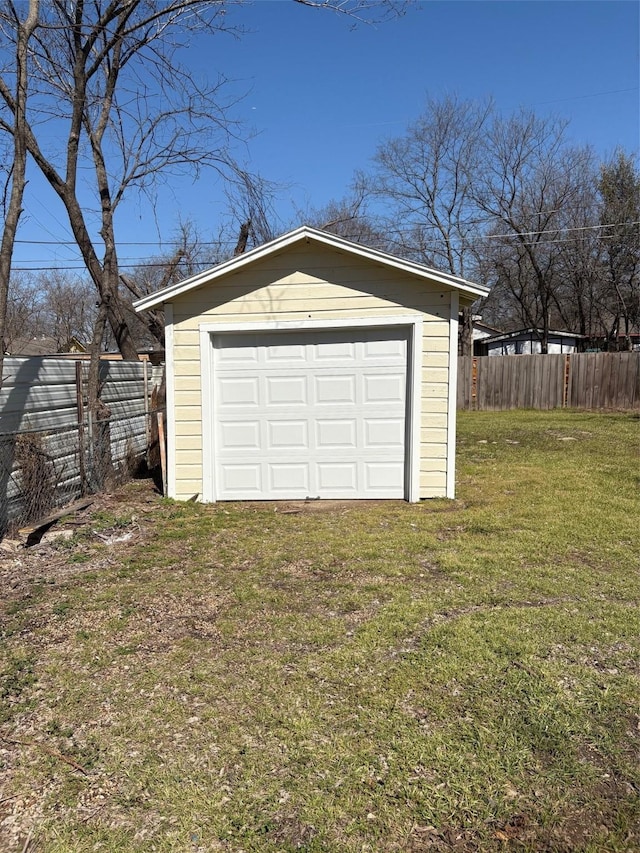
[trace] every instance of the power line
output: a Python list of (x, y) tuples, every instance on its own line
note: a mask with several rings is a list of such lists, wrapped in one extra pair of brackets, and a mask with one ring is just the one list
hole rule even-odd
[[(160, 249), (163, 245), (168, 246), (176, 246), (181, 244), (182, 240), (168, 241), (117, 241), (117, 245), (122, 246), (156, 246)], [(28, 245), (45, 245), (68, 246), (76, 246), (78, 241), (72, 240), (67, 241), (59, 240), (52, 240), (48, 241), (42, 240), (25, 240), (17, 239), (13, 242)], [(198, 240), (197, 244), (203, 246), (225, 245), (226, 241), (219, 240), (215, 241), (204, 241)]]
[[(455, 247), (459, 249), (469, 249), (479, 245), (483, 240), (498, 239), (506, 239), (538, 237), (547, 234), (555, 235), (599, 231), (609, 228), (622, 227), (630, 227), (640, 225), (639, 221), (547, 229), (539, 231), (530, 231), (477, 235), (471, 240), (455, 240)], [(12, 266), (12, 272), (39, 272), (52, 271), (69, 272), (87, 270), (82, 261), (70, 261), (61, 266), (47, 259), (35, 259), (21, 262), (30, 266)], [(124, 269), (139, 269), (162, 268), (166, 267), (166, 261), (158, 260), (157, 256), (148, 258), (126, 257), (119, 259), (119, 265)], [(551, 239), (537, 240), (520, 240), (520, 244), (541, 246), (566, 242), (571, 242), (579, 237), (561, 237), (555, 236)], [(393, 234), (400, 238), (411, 236), (411, 230), (385, 229), (386, 235)], [(442, 247), (444, 240), (434, 240), (424, 244), (419, 248), (434, 249)], [(209, 241), (199, 245), (220, 247), (231, 245), (222, 241)], [(219, 263), (219, 257), (201, 263), (203, 268)], [(390, 243), (406, 249), (406, 243), (396, 239), (388, 239)], [(22, 241), (40, 245), (50, 245), (49, 241)], [(157, 245), (154, 243), (125, 243), (118, 245)], [(355, 239), (360, 235), (354, 234), (346, 237), (346, 239)], [(46, 264), (46, 266), (33, 266), (33, 264)], [(607, 235), (603, 239), (610, 239)]]
[[(551, 233), (630, 226), (640, 224), (640, 221), (627, 221), (623, 222), (583, 226), (574, 226), (548, 229), (539, 231), (532, 231), (514, 232), (511, 236), (528, 236)], [(160, 249), (164, 243), (166, 247), (180, 245), (181, 241), (117, 241), (117, 246), (156, 246)], [(27, 245), (42, 245), (77, 246), (77, 241), (60, 241), (26, 240), (15, 239), (15, 243)], [(213, 241), (207, 241), (197, 240), (197, 246), (219, 246), (229, 245), (230, 241), (219, 240)], [(487, 217), (482, 219), (470, 220), (464, 225), (493, 221), (496, 217)], [(537, 212), (531, 215), (537, 216), (551, 214), (556, 210)], [(493, 235), (479, 235), (484, 239), (491, 237), (504, 237), (503, 233)], [(429, 224), (423, 226), (431, 229), (439, 229), (436, 225)]]
[(554, 228), (537, 231), (530, 231), (516, 232), (505, 234), (499, 234), (479, 235), (479, 239), (486, 239), (510, 237), (528, 237), (551, 233), (563, 233), (611, 228), (618, 227), (639, 225), (640, 221), (607, 224), (602, 224), (586, 226), (581, 226), (561, 228)]

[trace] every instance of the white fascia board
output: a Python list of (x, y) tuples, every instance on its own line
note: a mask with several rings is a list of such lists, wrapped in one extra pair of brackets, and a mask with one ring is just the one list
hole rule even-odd
[(212, 268), (134, 302), (133, 306), (137, 313), (169, 301), (206, 283), (212, 282), (232, 271), (236, 271), (270, 254), (276, 253), (301, 240), (314, 241), (368, 260), (412, 274), (429, 281), (443, 284), (470, 297), (475, 298), (488, 295), (488, 288), (465, 280), (386, 253), (369, 247), (351, 242), (331, 234), (303, 226), (244, 254), (231, 258)]
[(459, 294), (453, 290), (451, 294), (449, 337), (449, 367), (447, 413), (447, 449), (446, 498), (455, 499), (456, 447), (457, 388), (458, 319), (459, 311)]
[(175, 398), (175, 372), (173, 306), (169, 303), (165, 307), (165, 360), (166, 382), (166, 411), (167, 433), (167, 496), (175, 499), (177, 493), (176, 474), (176, 421)]

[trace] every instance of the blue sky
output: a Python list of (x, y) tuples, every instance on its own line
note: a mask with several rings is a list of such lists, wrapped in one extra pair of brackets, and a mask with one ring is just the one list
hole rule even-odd
[[(570, 119), (569, 134), (576, 143), (589, 144), (604, 158), (620, 145), (628, 151), (639, 151), (639, 3), (616, 0), (557, 2), (519, 0), (417, 3), (404, 18), (377, 26), (353, 25), (345, 17), (300, 6), (287, 0), (258, 0), (252, 6), (230, 7), (229, 19), (250, 30), (238, 40), (222, 34), (193, 44), (184, 59), (196, 74), (227, 75), (238, 93), (248, 93), (235, 111), (257, 134), (237, 151), (249, 165), (270, 180), (289, 185), (277, 206), (282, 228), (296, 219), (296, 211), (320, 207), (345, 195), (355, 169), (366, 168), (380, 141), (399, 134), (420, 114), (426, 95), (438, 97), (452, 92), (463, 98), (492, 98), (505, 113), (524, 106), (544, 115), (553, 113)], [(227, 208), (224, 195), (214, 179), (205, 176), (195, 184), (190, 180), (175, 181), (164, 190), (154, 213), (143, 201), (127, 204), (119, 214), (118, 227), (123, 246), (123, 257), (143, 259), (157, 253), (159, 240), (171, 241), (179, 220), (191, 219), (205, 236), (215, 235)], [(32, 168), (19, 237), (25, 240), (65, 241), (71, 239), (64, 213)], [(14, 265), (22, 267), (48, 260), (60, 266), (71, 265), (76, 254), (72, 248), (18, 244)]]

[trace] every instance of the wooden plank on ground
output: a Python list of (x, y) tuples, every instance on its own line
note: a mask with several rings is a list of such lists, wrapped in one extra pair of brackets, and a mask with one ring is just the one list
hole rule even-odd
[(94, 502), (94, 498), (84, 498), (54, 512), (39, 520), (19, 529), (18, 531), (19, 535), (26, 538), (25, 545), (28, 547), (38, 543), (44, 534), (55, 523), (64, 517), (72, 514), (88, 507)]

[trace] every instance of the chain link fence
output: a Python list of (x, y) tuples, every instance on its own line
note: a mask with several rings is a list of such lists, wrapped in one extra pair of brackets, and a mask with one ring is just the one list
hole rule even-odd
[(85, 496), (112, 489), (134, 477), (149, 475), (160, 463), (157, 422), (158, 409), (90, 423), (40, 430), (23, 430), (16, 433), (0, 434), (0, 537), (26, 525), (43, 519), (53, 511)]

